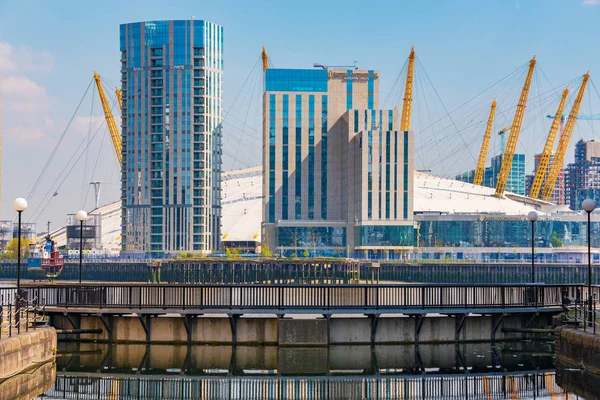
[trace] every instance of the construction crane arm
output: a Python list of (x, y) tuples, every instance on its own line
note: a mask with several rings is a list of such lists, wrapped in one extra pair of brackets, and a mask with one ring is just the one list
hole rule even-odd
[(483, 141), (481, 147), (473, 183), (476, 185), (480, 185), (482, 184), (485, 167), (485, 164), (492, 130), (496, 106), (496, 99), (492, 103), (486, 129), (484, 135)]
[(262, 65), (263, 71), (264, 71), (269, 68), (269, 58), (266, 51), (266, 49), (263, 45), (262, 50), (261, 56), (262, 60)]
[(117, 158), (120, 164), (122, 164), (122, 140), (118, 130), (110, 107), (103, 88), (100, 78), (98, 73), (94, 72), (94, 78), (98, 91), (109, 130)]
[[(560, 137), (558, 147), (549, 171), (547, 180), (542, 193), (542, 200), (549, 201), (552, 194), (561, 169), (563, 168), (564, 159), (575, 124), (589, 77), (589, 70), (584, 76), (576, 98), (574, 102), (563, 131)], [(561, 115), (561, 113), (556, 114)]]
[(501, 167), (497, 181), (495, 195), (499, 197), (503, 197), (511, 168), (514, 155), (516, 148), (525, 110), (536, 61), (535, 54), (529, 64), (529, 69), (527, 75), (515, 113), (505, 151), (503, 155)]
[(115, 93), (117, 98), (120, 110), (122, 109), (122, 96), (121, 91), (117, 86), (115, 89)]
[(415, 55), (414, 46), (412, 46), (410, 54), (408, 60), (408, 64), (406, 80), (402, 111), (401, 118), (401, 122), (400, 127), (401, 131), (410, 131), (410, 124), (412, 104), (412, 91), (414, 76), (414, 67)]
[(567, 87), (564, 91), (551, 127), (542, 153), (540, 159), (530, 191), (530, 198), (538, 198), (547, 171), (555, 140), (561, 121), (561, 117), (569, 91)]

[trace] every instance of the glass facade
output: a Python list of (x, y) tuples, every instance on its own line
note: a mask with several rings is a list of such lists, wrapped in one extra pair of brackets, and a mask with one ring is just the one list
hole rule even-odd
[[(525, 160), (525, 154), (515, 154), (507, 182), (506, 190), (513, 193), (521, 195), (526, 195), (526, 189)], [(497, 176), (501, 168), (503, 155), (497, 155), (491, 159), (491, 166), (485, 168), (482, 185), (488, 187), (495, 188), (497, 183)], [(456, 176), (455, 179), (464, 182), (473, 183), (475, 174), (475, 170), (471, 170)]]
[[(531, 247), (531, 222), (524, 220), (500, 220), (489, 220), (419, 221), (418, 226), (418, 246), (425, 247), (495, 247), (501, 248), (510, 247)], [(587, 221), (538, 220), (535, 224), (535, 247), (587, 246)], [(592, 247), (600, 247), (600, 223), (592, 222)]]
[(151, 21), (120, 25), (123, 160), (122, 169), (122, 244), (124, 252), (147, 252), (162, 253), (197, 250), (207, 252), (218, 248), (220, 240), (221, 120), (222, 112), (223, 27), (199, 19), (173, 21)]
[(356, 235), (355, 242), (357, 246), (414, 246), (415, 242), (415, 229), (411, 226), (396, 226), (373, 225), (369, 226), (360, 226), (360, 228), (355, 231)]
[(265, 91), (275, 91), (292, 92), (296, 91), (307, 92), (327, 92), (328, 88), (328, 71), (324, 70), (287, 69), (267, 69), (265, 72), (265, 80), (266, 82)]
[(346, 247), (346, 229), (342, 227), (313, 227), (305, 226), (303, 227), (278, 227), (277, 232), (279, 245), (284, 247), (299, 248), (305, 248), (309, 249), (313, 248), (330, 247)]

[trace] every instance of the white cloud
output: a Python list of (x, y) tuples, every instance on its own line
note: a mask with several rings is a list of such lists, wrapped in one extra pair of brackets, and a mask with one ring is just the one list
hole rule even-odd
[(0, 70), (9, 73), (20, 73), (36, 71), (49, 73), (54, 70), (54, 58), (50, 52), (43, 50), (36, 50), (21, 46), (15, 47), (6, 42), (0, 42)]
[(600, 0), (584, 0), (582, 4), (582, 5), (591, 6), (600, 5)]

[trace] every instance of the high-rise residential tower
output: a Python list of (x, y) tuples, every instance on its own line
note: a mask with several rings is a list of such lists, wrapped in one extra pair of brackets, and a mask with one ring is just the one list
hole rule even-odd
[(313, 255), (377, 255), (388, 258), (392, 253), (402, 251), (414, 245), (413, 206), (413, 136), (411, 131), (400, 131), (397, 110), (379, 110), (379, 73), (373, 70), (281, 69), (266, 69), (263, 102), (263, 239), (274, 253), (299, 254), (307, 252)]
[(123, 107), (122, 112), (123, 161), (122, 166), (122, 247), (124, 252), (142, 252), (165, 253), (179, 251), (210, 251), (218, 247), (220, 238), (221, 124), (222, 118), (223, 28), (213, 23), (193, 20), (136, 22), (120, 26), (121, 74)]

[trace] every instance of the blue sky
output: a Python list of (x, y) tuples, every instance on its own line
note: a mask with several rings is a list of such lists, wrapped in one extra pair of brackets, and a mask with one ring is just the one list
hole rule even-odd
[[(418, 57), (447, 109), (452, 109), (525, 63), (535, 54), (549, 85), (558, 85), (581, 75), (587, 70), (600, 71), (600, 54), (597, 50), (600, 36), (600, 0), (521, 0), (337, 1), (333, 0), (273, 1), (250, 0), (142, 1), (137, 0), (96, 2), (76, 1), (18, 1), (0, 0), (0, 71), (3, 81), (3, 166), (2, 219), (11, 218), (10, 199), (28, 194), (96, 70), (113, 83), (119, 81), (119, 24), (144, 20), (198, 18), (221, 24), (225, 29), (225, 107), (227, 111), (254, 66), (262, 45), (266, 46), (276, 67), (311, 67), (314, 62), (332, 65), (345, 65), (357, 60), (359, 68), (380, 70), (381, 74), (380, 88), (382, 100), (404, 65), (411, 44), (416, 47)], [(88, 95), (37, 193), (30, 201), (32, 210), (38, 207), (37, 223), (64, 224), (65, 214), (93, 204), (87, 186), (96, 163), (94, 178), (104, 180), (102, 203), (119, 197), (119, 173), (108, 140), (94, 142), (95, 149), (86, 152), (43, 213), (42, 195), (51, 189), (66, 161), (88, 133), (89, 126), (103, 123), (97, 99), (93, 108)], [(540, 135), (523, 142), (523, 151), (528, 154), (541, 150)], [(472, 167), (471, 155), (447, 162), (458, 170)], [(255, 143), (254, 157), (238, 162), (238, 166), (260, 161), (260, 143)], [(254, 104), (248, 124), (259, 128), (259, 105)], [(423, 167), (430, 168), (429, 154), (420, 154)], [(237, 113), (243, 113), (247, 106), (236, 104)], [(467, 153), (477, 152), (476, 142)], [(600, 106), (590, 111), (600, 112)]]

